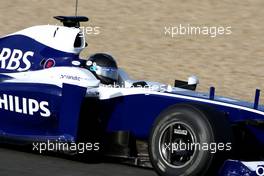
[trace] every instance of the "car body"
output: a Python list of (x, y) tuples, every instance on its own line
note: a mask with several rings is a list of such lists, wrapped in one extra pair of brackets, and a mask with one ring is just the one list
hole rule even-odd
[[(152, 165), (160, 175), (205, 175), (211, 164), (218, 161), (213, 161), (215, 157), (215, 153), (195, 151), (189, 151), (182, 154), (176, 150), (177, 155), (173, 155), (175, 161), (169, 161), (170, 155), (164, 147), (169, 138), (174, 138), (174, 144), (180, 141), (205, 142), (221, 142), (235, 144), (233, 152), (238, 150), (239, 155), (233, 154), (218, 160), (223, 162), (217, 165), (220, 174), (224, 175), (247, 174), (256, 174), (255, 168), (237, 160), (260, 160), (262, 154), (261, 150), (264, 143), (264, 106), (258, 105), (259, 91), (257, 90), (254, 104), (247, 102), (219, 96), (215, 96), (215, 91), (212, 87), (209, 93), (203, 93), (192, 90), (197, 83), (196, 77), (191, 77), (189, 82), (182, 82), (180, 87), (177, 83), (174, 87), (161, 83), (130, 79), (123, 69), (119, 69), (119, 79), (117, 85), (108, 86), (100, 84), (100, 82), (85, 66), (86, 61), (80, 58), (79, 54), (86, 46), (85, 37), (79, 28), (79, 23), (88, 20), (84, 17), (65, 17), (61, 16), (56, 18), (64, 22), (64, 26), (47, 25), (31, 27), (15, 33), (0, 38), (0, 81), (0, 136), (3, 142), (19, 144), (25, 144), (51, 141), (56, 142), (73, 143), (82, 141), (99, 142), (103, 145), (105, 155), (129, 158), (134, 157), (139, 157), (136, 141), (140, 140), (146, 142), (149, 146), (149, 153)], [(193, 166), (199, 156), (204, 163), (211, 163)], [(171, 133), (167, 133), (168, 128), (175, 131)], [(254, 162), (253, 165), (261, 165), (261, 162)], [(243, 165), (246, 170), (240, 170)], [(237, 147), (240, 143), (244, 147)], [(229, 157), (236, 160), (227, 160)], [(175, 117), (170, 115), (176, 113)], [(177, 118), (177, 113), (181, 115)], [(238, 167), (233, 167), (236, 163)]]

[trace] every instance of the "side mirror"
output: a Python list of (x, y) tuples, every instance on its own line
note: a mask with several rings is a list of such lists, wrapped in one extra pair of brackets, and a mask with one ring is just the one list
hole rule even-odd
[(175, 80), (175, 82), (174, 86), (176, 87), (185, 89), (190, 90), (195, 90), (197, 86), (198, 82), (199, 84), (199, 79), (195, 76), (190, 76), (188, 79), (188, 81)]

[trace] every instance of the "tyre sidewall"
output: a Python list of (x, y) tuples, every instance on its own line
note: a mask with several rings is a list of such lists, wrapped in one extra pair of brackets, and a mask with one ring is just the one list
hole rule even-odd
[(151, 134), (150, 141), (150, 153), (151, 151), (150, 157), (153, 165), (156, 169), (160, 175), (165, 176), (163, 175), (173, 176), (177, 175), (181, 176), (188, 175), (203, 175), (207, 171), (214, 156), (209, 150), (196, 150), (192, 157), (191, 161), (186, 165), (184, 167), (175, 169), (167, 164), (164, 160), (159, 149), (159, 144), (162, 132), (166, 127), (168, 125), (177, 122), (183, 123), (189, 126), (195, 136), (196, 140), (195, 143), (199, 143), (201, 144), (205, 143), (209, 144), (214, 142), (214, 132), (205, 114), (197, 108), (190, 106), (176, 106), (169, 109), (162, 113), (161, 114), (155, 123)]

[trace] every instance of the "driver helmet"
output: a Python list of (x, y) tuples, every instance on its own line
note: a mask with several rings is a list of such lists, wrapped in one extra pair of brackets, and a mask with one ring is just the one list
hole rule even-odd
[(87, 64), (89, 70), (94, 74), (96, 78), (100, 80), (102, 84), (111, 85), (109, 84), (114, 84), (118, 79), (118, 68), (115, 60), (111, 55), (104, 53), (98, 53), (91, 55), (86, 63), (86, 66)]

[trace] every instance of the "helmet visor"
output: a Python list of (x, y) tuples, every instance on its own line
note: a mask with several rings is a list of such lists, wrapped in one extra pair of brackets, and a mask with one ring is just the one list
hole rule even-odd
[(114, 80), (118, 80), (118, 69), (111, 67), (106, 67), (96, 66), (95, 74), (96, 73), (98, 75), (113, 79)]

